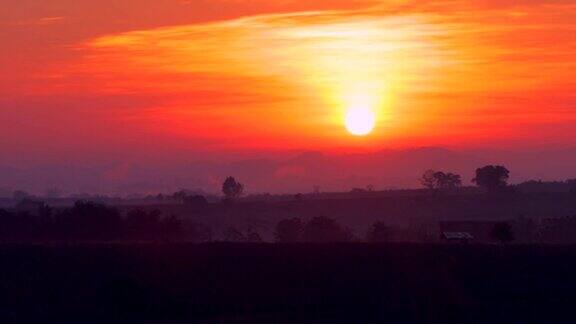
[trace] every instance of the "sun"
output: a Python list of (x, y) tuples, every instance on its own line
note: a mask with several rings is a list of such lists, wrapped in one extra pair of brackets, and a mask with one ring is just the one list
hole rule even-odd
[(350, 109), (346, 114), (345, 119), (345, 126), (348, 132), (353, 135), (358, 136), (363, 136), (367, 135), (371, 133), (375, 126), (376, 118), (374, 113), (371, 109), (367, 108), (362, 108), (359, 107)]

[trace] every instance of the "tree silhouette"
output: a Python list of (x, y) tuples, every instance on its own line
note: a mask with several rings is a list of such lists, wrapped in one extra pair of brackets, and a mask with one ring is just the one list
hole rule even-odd
[(238, 198), (242, 195), (244, 188), (242, 184), (238, 182), (235, 178), (230, 176), (226, 178), (222, 186), (222, 191), (225, 196), (226, 201), (231, 201)]
[(505, 222), (499, 222), (494, 225), (494, 226), (491, 233), (491, 237), (496, 240), (502, 243), (506, 243), (510, 242), (514, 240), (514, 237), (511, 225), (509, 223)]
[(274, 235), (276, 242), (284, 243), (291, 242), (297, 242), (301, 240), (303, 229), (304, 228), (302, 220), (299, 218), (292, 218), (290, 219), (284, 219), (279, 222), (276, 226), (275, 230)]
[(421, 184), (425, 187), (431, 190), (438, 189), (454, 189), (460, 187), (462, 183), (460, 175), (455, 174), (447, 172), (437, 171), (431, 170), (427, 170), (422, 176), (420, 180)]
[(172, 198), (178, 202), (183, 203), (186, 198), (188, 195), (188, 191), (186, 190), (180, 190), (172, 194)]
[(21, 190), (17, 190), (13, 192), (12, 196), (14, 200), (19, 202), (20, 201), (24, 199), (32, 197), (31, 196), (31, 195), (25, 191)]
[(183, 227), (184, 234), (186, 235), (187, 240), (194, 242), (209, 242), (213, 241), (213, 230), (209, 227), (201, 223), (192, 222), (187, 224), (187, 226)]
[(503, 166), (488, 165), (484, 167), (476, 169), (476, 177), (471, 181), (481, 187), (485, 188), (489, 192), (494, 192), (503, 188), (507, 186), (507, 182), (509, 178), (509, 170)]
[(349, 228), (344, 228), (334, 220), (323, 216), (319, 216), (311, 219), (306, 225), (304, 229), (304, 240), (308, 242), (347, 242), (353, 240), (353, 235)]
[(229, 227), (223, 231), (223, 237), (224, 241), (229, 242), (244, 242), (246, 239), (245, 235), (239, 230), (234, 227)]
[(0, 209), (0, 239), (33, 239), (39, 224), (38, 225), (35, 218), (29, 210), (12, 212)]
[(141, 209), (135, 209), (128, 211), (125, 221), (126, 230), (129, 237), (135, 239), (142, 239), (147, 240), (159, 238), (159, 230), (161, 227), (161, 212), (157, 209), (147, 212)]
[(245, 237), (245, 242), (254, 243), (259, 243), (263, 242), (263, 241), (259, 233), (255, 231), (251, 230), (252, 231), (249, 231)]
[(565, 181), (569, 188), (568, 189), (570, 193), (576, 194), (576, 179), (569, 179)]
[(368, 232), (367, 237), (367, 241), (372, 243), (385, 242), (389, 240), (389, 228), (382, 222), (375, 222), (371, 227)]
[(446, 173), (440, 172), (439, 177), (440, 188), (445, 189), (454, 189), (459, 187), (462, 185), (461, 176), (456, 174), (450, 173)]
[(162, 235), (163, 239), (167, 241), (171, 241), (179, 238), (182, 234), (182, 223), (174, 214), (170, 214), (168, 217), (162, 220)]
[(103, 204), (81, 200), (76, 202), (72, 208), (61, 211), (55, 217), (56, 227), (61, 231), (61, 235), (67, 238), (82, 239), (88, 239), (105, 240), (118, 238), (122, 234), (123, 221), (119, 211), (115, 208), (108, 207)]
[(9, 237), (10, 235), (14, 235), (15, 234), (13, 228), (14, 221), (15, 221), (13, 213), (9, 212), (9, 211), (4, 209), (0, 209), (0, 239), (5, 239)]
[(428, 170), (426, 171), (425, 171), (420, 180), (420, 183), (426, 188), (431, 190), (436, 189), (437, 184), (435, 175), (436, 171), (432, 170)]

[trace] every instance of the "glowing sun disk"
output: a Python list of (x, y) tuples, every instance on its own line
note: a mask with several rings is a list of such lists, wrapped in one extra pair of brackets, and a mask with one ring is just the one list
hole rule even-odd
[(371, 109), (367, 108), (352, 108), (346, 113), (345, 120), (345, 126), (349, 133), (353, 135), (360, 136), (364, 136), (369, 134), (375, 127), (376, 117), (374, 113)]

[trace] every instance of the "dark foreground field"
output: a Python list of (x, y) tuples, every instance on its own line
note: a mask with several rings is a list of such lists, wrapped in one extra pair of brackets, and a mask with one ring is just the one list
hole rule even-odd
[(382, 245), (346, 244), (324, 245), (220, 244), (198, 245), (177, 244), (40, 246), (10, 245), (0, 246), (0, 322), (138, 322), (268, 322), (335, 322), (362, 323), (374, 321), (407, 322), (421, 321), (434, 322), (570, 322), (576, 311), (576, 247), (516, 246)]

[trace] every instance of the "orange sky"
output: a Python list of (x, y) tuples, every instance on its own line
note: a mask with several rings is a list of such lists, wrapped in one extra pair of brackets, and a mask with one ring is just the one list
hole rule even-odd
[[(305, 1), (277, 0), (53, 0), (49, 1), (5, 0), (0, 15), (0, 120), (0, 148), (8, 155), (24, 160), (87, 159), (103, 155), (136, 158), (155, 158), (178, 151), (187, 156), (245, 151), (319, 150), (329, 152), (348, 152), (419, 146), (525, 148), (553, 145), (570, 146), (576, 143), (576, 5), (571, 1), (427, 1), (327, 0)], [(365, 137), (353, 137), (343, 128), (344, 113), (358, 103), (376, 112), (377, 124), (372, 134)]]

